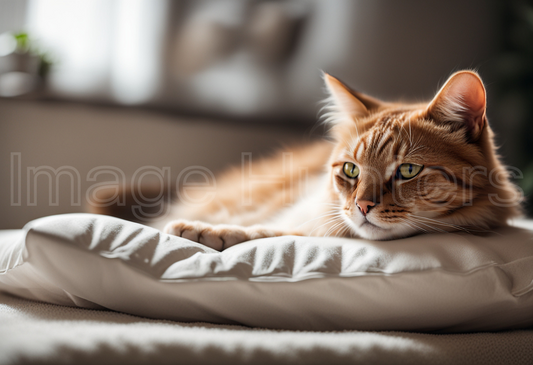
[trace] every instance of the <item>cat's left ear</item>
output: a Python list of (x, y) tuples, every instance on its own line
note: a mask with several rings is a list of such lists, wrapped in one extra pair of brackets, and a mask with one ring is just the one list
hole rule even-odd
[(467, 130), (467, 136), (472, 141), (478, 140), (486, 124), (486, 93), (485, 88), (481, 79), (477, 73), (470, 71), (460, 71), (451, 76), (428, 106), (427, 111), (428, 115), (433, 119), (439, 122), (446, 123), (461, 123)]

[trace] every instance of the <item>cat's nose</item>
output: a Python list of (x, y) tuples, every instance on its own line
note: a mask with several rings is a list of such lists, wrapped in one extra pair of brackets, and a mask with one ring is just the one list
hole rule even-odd
[(368, 215), (367, 214), (371, 208), (371, 207), (375, 206), (375, 203), (367, 200), (358, 200), (357, 199), (356, 204), (364, 216)]

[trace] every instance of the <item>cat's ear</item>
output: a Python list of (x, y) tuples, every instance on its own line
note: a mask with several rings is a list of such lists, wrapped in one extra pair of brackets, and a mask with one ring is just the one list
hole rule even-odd
[(338, 113), (355, 118), (367, 115), (369, 112), (365, 105), (353, 94), (351, 89), (349, 88), (336, 78), (324, 72), (324, 81), (331, 98), (332, 108), (336, 109)]
[(430, 103), (427, 110), (429, 116), (438, 122), (447, 123), (461, 123), (463, 127), (467, 129), (467, 136), (472, 141), (476, 141), (480, 136), (486, 124), (486, 93), (485, 88), (481, 79), (477, 73), (469, 71), (462, 71), (454, 74), (448, 80)]
[(379, 109), (384, 103), (376, 99), (353, 90), (336, 78), (324, 72), (324, 78), (325, 84), (331, 96), (331, 107), (337, 112), (343, 115), (355, 118), (366, 116), (372, 111)]

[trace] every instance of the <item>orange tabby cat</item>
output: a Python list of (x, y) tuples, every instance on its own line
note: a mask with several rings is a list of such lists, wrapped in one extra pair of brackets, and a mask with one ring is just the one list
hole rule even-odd
[[(334, 236), (384, 240), (404, 237), (423, 232), (483, 231), (506, 224), (508, 219), (520, 214), (521, 195), (511, 182), (496, 153), (492, 131), (486, 120), (486, 91), (480, 78), (475, 72), (463, 71), (452, 75), (431, 102), (418, 104), (390, 103), (380, 101), (352, 90), (330, 75), (325, 74), (325, 82), (329, 92), (327, 120), (332, 141), (326, 140), (280, 153), (274, 157), (248, 163), (217, 178), (214, 198), (203, 204), (190, 204), (184, 199), (172, 207), (171, 218), (151, 224), (168, 232), (220, 250), (251, 239), (284, 235)], [(92, 207), (93, 212), (123, 216), (132, 215), (129, 207)]]
[[(325, 82), (330, 94), (327, 119), (333, 141), (323, 141), (250, 164), (248, 171), (232, 170), (217, 180), (216, 198), (208, 204), (199, 206), (177, 205), (172, 214), (178, 219), (165, 224), (165, 232), (199, 242), (218, 250), (252, 239), (284, 235), (339, 236), (383, 240), (399, 238), (423, 232), (478, 231), (507, 224), (508, 219), (520, 213), (520, 194), (512, 184), (496, 153), (492, 131), (486, 119), (486, 91), (480, 78), (475, 72), (463, 71), (452, 75), (430, 103), (418, 104), (390, 103), (380, 101), (352, 90), (330, 75), (325, 74)], [(286, 169), (289, 161), (293, 168)]]

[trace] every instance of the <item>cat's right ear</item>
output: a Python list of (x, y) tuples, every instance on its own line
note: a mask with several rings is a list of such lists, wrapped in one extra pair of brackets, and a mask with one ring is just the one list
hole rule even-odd
[(324, 78), (325, 84), (330, 95), (330, 107), (336, 113), (340, 114), (339, 118), (356, 119), (368, 115), (369, 111), (362, 101), (357, 98), (354, 94), (353, 91), (336, 78), (324, 72)]

